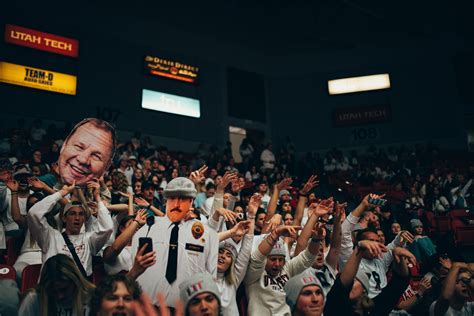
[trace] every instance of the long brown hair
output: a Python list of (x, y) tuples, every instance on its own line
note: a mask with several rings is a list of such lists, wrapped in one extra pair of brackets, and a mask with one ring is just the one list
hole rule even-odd
[(40, 281), (35, 290), (39, 297), (40, 313), (41, 316), (55, 315), (57, 306), (54, 298), (49, 293), (54, 282), (59, 281), (64, 281), (72, 283), (74, 287), (74, 291), (72, 299), (73, 305), (73, 313), (78, 316), (84, 314), (84, 308), (87, 304), (94, 290), (95, 286), (83, 277), (73, 260), (67, 256), (62, 254), (58, 254), (48, 259), (44, 264), (41, 272)]

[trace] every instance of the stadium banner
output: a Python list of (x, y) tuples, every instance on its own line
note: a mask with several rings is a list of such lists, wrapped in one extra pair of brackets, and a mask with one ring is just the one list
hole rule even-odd
[(333, 110), (333, 123), (335, 127), (339, 127), (359, 125), (364, 125), (376, 123), (391, 122), (391, 107), (388, 105), (377, 105), (375, 106), (351, 107), (340, 108)]
[(52, 71), (4, 62), (0, 62), (0, 82), (16, 85), (59, 93), (72, 95), (76, 95), (76, 89), (77, 77), (75, 76)]
[(151, 56), (147, 55), (144, 60), (145, 64), (145, 71), (150, 74), (190, 83), (196, 83), (198, 78), (199, 67), (189, 65), (176, 61), (169, 60), (158, 57)]
[(5, 25), (5, 42), (31, 48), (68, 56), (77, 58), (79, 53), (79, 44), (78, 40), (38, 31), (10, 24)]

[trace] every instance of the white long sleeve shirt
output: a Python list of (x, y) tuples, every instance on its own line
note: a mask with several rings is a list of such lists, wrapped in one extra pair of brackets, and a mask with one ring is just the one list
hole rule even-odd
[(247, 268), (249, 263), (253, 238), (253, 235), (245, 235), (241, 243), (241, 248), (238, 254), (236, 261), (234, 265), (235, 277), (236, 281), (234, 284), (230, 285), (227, 283), (223, 275), (218, 273), (218, 277), (216, 283), (219, 290), (221, 302), (222, 310), (224, 316), (233, 316), (239, 314), (236, 298), (236, 293), (239, 286), (243, 280), (247, 271)]
[[(58, 254), (63, 254), (73, 258), (60, 232), (49, 225), (45, 216), (49, 212), (62, 197), (60, 193), (56, 192), (40, 201), (33, 206), (29, 210), (27, 218), (28, 226), (33, 237), (37, 242), (42, 251), (42, 258), (43, 264), (49, 258)], [(92, 275), (92, 256), (98, 253), (107, 241), (112, 233), (113, 227), (113, 223), (108, 210), (102, 202), (98, 202), (98, 208), (97, 221), (95, 225), (91, 225), (92, 230), (82, 232), (77, 235), (67, 235), (74, 246), (77, 254), (88, 276)]]
[(311, 254), (307, 249), (302, 252), (297, 256), (289, 261), (287, 261), (279, 275), (275, 277), (268, 275), (265, 269), (266, 261), (267, 257), (262, 254), (258, 248), (252, 253), (246, 276), (244, 280), (248, 299), (249, 299), (248, 312), (250, 316), (269, 316), (274, 315), (278, 316), (287, 315), (291, 315), (291, 311), (285, 300), (286, 295), (284, 290), (284, 286), (291, 277), (302, 272), (306, 269), (311, 266), (316, 256)]
[[(167, 305), (174, 307), (176, 301), (179, 297), (179, 284), (196, 273), (202, 272), (206, 272), (212, 275), (216, 280), (217, 274), (217, 266), (219, 243), (217, 233), (197, 220), (182, 221), (179, 225), (178, 241), (177, 278), (172, 284), (169, 284), (166, 278), (166, 272), (168, 261), (170, 236), (173, 227), (172, 223), (167, 216), (162, 217), (155, 217), (155, 223), (150, 229), (148, 237), (152, 238), (153, 248), (156, 252), (156, 258), (157, 262), (146, 270), (137, 280), (142, 287), (143, 291), (149, 295), (152, 299), (154, 304), (158, 304), (156, 297), (157, 293), (163, 293), (166, 298)], [(137, 254), (139, 243), (139, 238), (147, 236), (148, 226), (145, 225), (133, 236), (131, 254)], [(192, 229), (194, 225), (202, 225), (203, 231), (201, 236), (193, 236)]]

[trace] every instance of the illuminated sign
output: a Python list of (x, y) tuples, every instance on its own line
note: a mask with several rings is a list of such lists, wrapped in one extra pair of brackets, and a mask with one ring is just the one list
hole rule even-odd
[(195, 83), (197, 79), (198, 75), (199, 68), (194, 66), (190, 66), (176, 61), (172, 61), (164, 59), (157, 57), (149, 56), (145, 56), (145, 70), (149, 73), (153, 75), (161, 76), (190, 83)]
[(54, 92), (72, 95), (76, 95), (76, 85), (77, 77), (70, 75), (36, 68), (4, 62), (0, 62), (0, 82), (17, 85)]
[(77, 40), (42, 32), (31, 29), (9, 24), (7, 24), (5, 28), (5, 41), (9, 43), (36, 49), (78, 58), (79, 43)]
[(378, 75), (373, 75), (356, 77), (331, 80), (328, 81), (328, 89), (330, 95), (350, 93), (356, 92), (369, 91), (374, 90), (387, 89), (391, 87), (389, 74), (376, 74)]
[(198, 118), (200, 117), (200, 101), (195, 99), (173, 95), (151, 90), (143, 89), (142, 96), (142, 108), (152, 110), (169, 113)]
[(391, 107), (388, 105), (381, 105), (379, 106), (351, 107), (341, 108), (334, 110), (333, 115), (333, 122), (336, 127), (348, 126), (357, 125), (364, 125), (374, 123), (379, 123), (391, 121)]

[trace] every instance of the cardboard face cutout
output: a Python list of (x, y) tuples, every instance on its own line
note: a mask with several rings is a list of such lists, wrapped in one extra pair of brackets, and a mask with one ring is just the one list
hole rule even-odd
[(58, 160), (59, 174), (63, 183), (70, 185), (75, 181), (77, 186), (85, 186), (88, 181), (101, 177), (110, 165), (115, 148), (115, 132), (112, 126), (107, 122), (94, 118), (90, 118), (84, 120), (76, 125), (66, 139), (61, 149), (60, 155)]
[(166, 202), (166, 214), (170, 220), (170, 221), (175, 222), (179, 222), (184, 219), (186, 215), (189, 211), (192, 203), (192, 198), (187, 198), (169, 197)]

